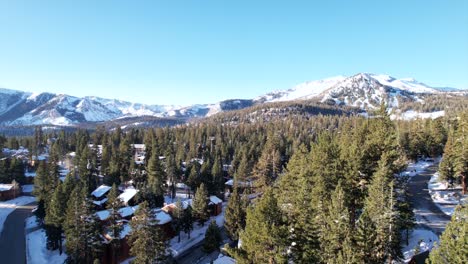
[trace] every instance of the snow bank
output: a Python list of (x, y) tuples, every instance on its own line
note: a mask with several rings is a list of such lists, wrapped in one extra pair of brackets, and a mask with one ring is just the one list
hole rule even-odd
[(26, 235), (26, 256), (28, 264), (60, 264), (65, 262), (67, 256), (64, 252), (60, 256), (58, 250), (50, 251), (46, 249), (46, 240), (45, 230), (41, 229), (30, 233)]
[[(433, 247), (435, 242), (438, 242), (439, 238), (436, 234), (429, 230), (423, 229), (416, 229), (411, 232), (409, 239), (409, 243), (407, 246), (405, 241), (402, 241), (402, 245), (403, 249), (402, 250), (404, 258), (406, 264), (415, 254), (417, 248), (420, 253), (429, 250)], [(404, 240), (406, 234), (403, 234), (403, 240)]]
[(421, 160), (415, 163), (413, 162), (409, 163), (405, 171), (400, 174), (403, 176), (407, 176), (411, 177), (415, 176), (434, 164), (437, 160), (437, 163), (440, 158), (438, 158), (436, 159), (431, 161), (429, 160)]
[(189, 240), (188, 235), (181, 231), (181, 241), (182, 242), (178, 243), (178, 236), (176, 236), (170, 240), (170, 249), (172, 252), (173, 257), (176, 257), (187, 250), (194, 246), (203, 241), (207, 229), (211, 220), (215, 220), (217, 225), (221, 228), (224, 224), (224, 218), (225, 204), (223, 204), (223, 209), (221, 214), (217, 216), (210, 218), (203, 226), (199, 226), (198, 223), (194, 223), (194, 228), (190, 234), (190, 238)]
[(454, 213), (455, 207), (461, 203), (466, 203), (468, 200), (468, 195), (461, 195), (461, 186), (455, 186), (455, 188), (447, 189), (448, 185), (446, 182), (439, 182), (439, 174), (437, 171), (431, 178), (428, 184), (428, 189), (434, 203), (438, 206), (441, 211), (450, 216)]
[(0, 233), (2, 232), (4, 223), (9, 214), (11, 213), (19, 206), (25, 205), (31, 203), (35, 201), (35, 197), (27, 196), (21, 196), (14, 199), (6, 201), (0, 202)]
[(33, 215), (33, 216), (30, 217), (25, 220), (25, 229), (28, 230), (33, 229), (39, 227), (39, 224), (37, 222), (37, 217)]

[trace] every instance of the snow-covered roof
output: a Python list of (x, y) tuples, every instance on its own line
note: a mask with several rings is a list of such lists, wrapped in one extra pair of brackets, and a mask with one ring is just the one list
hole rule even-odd
[(101, 197), (111, 189), (111, 187), (106, 185), (101, 185), (92, 192), (91, 195), (96, 196), (94, 197), (99, 198)]
[(99, 201), (93, 201), (94, 204), (100, 206), (104, 204), (106, 201), (107, 203), (108, 198), (104, 198), (106, 199), (103, 199)]
[(104, 210), (96, 212), (96, 214), (101, 221), (103, 221), (107, 219), (110, 215), (110, 212), (107, 210)]
[(210, 204), (217, 204), (222, 203), (222, 200), (220, 199), (216, 196), (213, 195), (209, 197), (210, 201)]
[(123, 228), (120, 234), (120, 238), (122, 239), (126, 237), (126, 236), (130, 234), (131, 230), (131, 228), (129, 224), (125, 224), (124, 226), (123, 224)]
[(176, 188), (183, 189), (188, 189), (191, 188), (187, 185), (183, 183), (176, 183)]
[(182, 201), (183, 209), (187, 209), (189, 205), (192, 206), (192, 205), (193, 200), (192, 199), (188, 199), (184, 201)]
[(124, 203), (128, 203), (128, 201), (129, 201), (137, 194), (139, 190), (138, 190), (134, 188), (128, 188), (124, 190), (123, 193), (120, 194), (118, 198), (120, 198)]
[(0, 184), (0, 191), (7, 191), (12, 189), (13, 187), (13, 185), (11, 184)]
[(236, 263), (234, 259), (228, 256), (227, 256), (220, 254), (217, 259), (212, 262), (215, 264), (234, 264)]
[[(237, 185), (243, 187), (247, 187), (252, 185), (251, 182), (237, 181)], [(234, 181), (235, 180), (231, 179), (229, 180), (224, 184), (227, 185), (232, 186), (234, 185)]]
[(132, 147), (136, 149), (141, 149), (145, 150), (146, 149), (145, 144), (131, 144), (131, 148)]
[(36, 177), (36, 172), (25, 172), (25, 177)]
[(134, 214), (139, 207), (138, 205), (134, 206), (130, 206), (124, 207), (120, 209), (119, 210), (120, 215), (124, 218), (130, 216)]
[(158, 220), (158, 225), (162, 225), (168, 223), (172, 221), (172, 217), (167, 213), (161, 209), (156, 209), (158, 210), (155, 210), (156, 219)]

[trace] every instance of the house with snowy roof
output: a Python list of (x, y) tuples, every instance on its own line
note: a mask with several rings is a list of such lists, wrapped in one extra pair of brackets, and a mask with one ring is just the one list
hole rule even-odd
[(121, 194), (117, 197), (123, 202), (124, 205), (128, 206), (132, 204), (132, 200), (139, 191), (132, 186), (125, 188)]
[(91, 194), (92, 195), (94, 199), (93, 203), (97, 206), (99, 207), (103, 207), (103, 206), (108, 199), (107, 198), (105, 195), (111, 190), (111, 187), (106, 185), (101, 185), (95, 189)]
[(13, 199), (21, 195), (22, 191), (21, 187), (18, 183), (14, 182), (10, 184), (0, 184), (0, 201), (4, 201)]
[(216, 216), (222, 213), (222, 203), (223, 201), (219, 198), (217, 196), (211, 195), (209, 198), (208, 209), (212, 216)]
[(131, 145), (133, 152), (134, 160), (136, 164), (144, 164), (145, 162), (146, 151), (146, 147), (145, 144), (131, 144)]

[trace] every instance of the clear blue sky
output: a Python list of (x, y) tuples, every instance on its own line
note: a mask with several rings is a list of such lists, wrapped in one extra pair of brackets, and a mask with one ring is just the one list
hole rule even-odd
[(176, 104), (207, 103), (229, 98), (250, 98), (275, 89), (287, 89), (301, 82), (339, 75), (352, 75), (359, 72), (385, 73), (399, 78), (412, 77), (429, 85), (468, 88), (468, 0), (436, 1), (427, 0), (419, 1), (291, 1), (222, 1), (218, 0), (116, 1), (91, 0), (69, 1), (0, 0), (0, 87), (38, 92), (45, 91), (81, 96), (90, 95), (154, 104)]

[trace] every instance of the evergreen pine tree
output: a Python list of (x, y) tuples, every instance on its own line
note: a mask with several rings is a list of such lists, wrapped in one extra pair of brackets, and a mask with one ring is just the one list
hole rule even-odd
[(349, 214), (345, 204), (345, 194), (340, 181), (331, 196), (331, 201), (324, 214), (319, 217), (324, 217), (324, 224), (321, 228), (320, 233), (321, 255), (324, 263), (329, 263), (336, 259), (337, 253), (341, 252), (343, 247), (343, 241), (350, 235), (349, 224)]
[(50, 250), (54, 250), (59, 249), (61, 255), (62, 251), (62, 240), (63, 226), (65, 218), (66, 208), (66, 193), (64, 193), (63, 185), (60, 182), (55, 190), (51, 200), (48, 207), (45, 219), (47, 239), (47, 248)]
[(172, 222), (174, 230), (175, 231), (177, 236), (178, 236), (178, 241), (180, 244), (181, 236), (181, 232), (183, 225), (183, 218), (184, 210), (182, 202), (180, 198), (178, 198), (176, 202), (175, 207), (173, 210), (172, 214), (173, 220)]
[(241, 224), (242, 210), (241, 206), (242, 206), (241, 200), (238, 191), (237, 182), (234, 183), (233, 191), (230, 196), (227, 205), (225, 212), (225, 218), (224, 225), (227, 235), (233, 240), (238, 240), (240, 230), (242, 229)]
[(247, 220), (245, 230), (241, 232), (240, 237), (241, 243), (241, 253), (235, 255), (236, 260), (242, 263), (285, 263), (287, 258), (286, 255), (288, 246), (287, 241), (288, 232), (282, 217), (281, 211), (278, 205), (277, 200), (271, 190), (267, 189), (260, 200), (255, 205), (255, 207), (249, 207), (247, 211)]
[(193, 217), (192, 208), (189, 204), (186, 209), (183, 212), (182, 217), (182, 221), (181, 226), (182, 224), (182, 230), (187, 234), (189, 239), (190, 239), (190, 235), (192, 230), (193, 230), (193, 224), (194, 220)]
[(152, 146), (152, 153), (147, 166), (148, 190), (150, 197), (149, 201), (151, 208), (162, 207), (164, 203), (164, 194), (165, 190), (164, 185), (165, 185), (166, 177), (163, 167), (159, 159), (159, 156), (156, 150), (156, 146)]
[(205, 222), (209, 219), (208, 209), (207, 198), (208, 194), (204, 184), (202, 183), (196, 191), (193, 201), (193, 211), (195, 216), (198, 220), (199, 224), (203, 226)]
[(116, 185), (114, 184), (111, 189), (107, 197), (108, 199), (107, 204), (107, 208), (109, 211), (109, 215), (107, 228), (109, 231), (111, 239), (110, 243), (112, 248), (113, 259), (116, 260), (121, 244), (120, 235), (123, 229), (121, 222), (121, 216), (119, 210), (122, 206), (122, 202), (118, 196), (119, 196), (118, 190)]
[(448, 223), (445, 230), (440, 238), (440, 244), (431, 251), (428, 262), (432, 264), (445, 263), (457, 264), (468, 263), (468, 206), (459, 206), (452, 216), (451, 222)]
[(158, 225), (158, 221), (155, 216), (155, 215), (149, 207), (146, 201), (139, 205), (138, 209), (131, 221), (130, 224), (132, 230), (129, 237), (129, 242), (131, 247), (130, 252), (135, 258), (135, 263), (162, 263), (166, 258), (166, 247), (167, 247), (162, 231)]
[(210, 253), (218, 249), (221, 242), (222, 242), (221, 233), (219, 228), (216, 223), (216, 221), (212, 220), (209, 225), (206, 231), (205, 236), (203, 248), (204, 251)]

